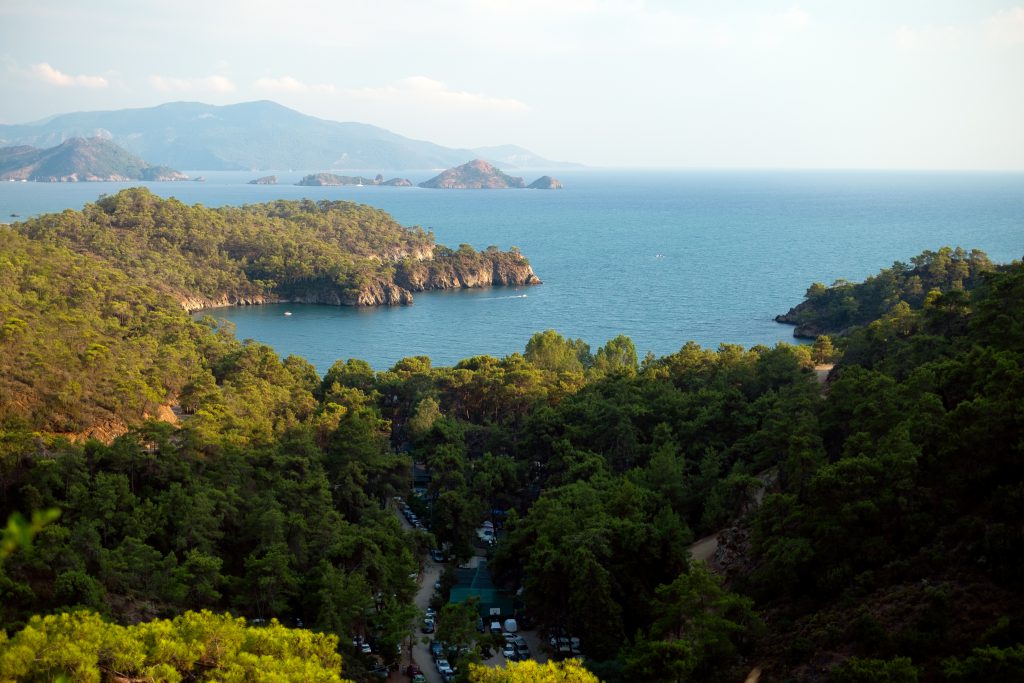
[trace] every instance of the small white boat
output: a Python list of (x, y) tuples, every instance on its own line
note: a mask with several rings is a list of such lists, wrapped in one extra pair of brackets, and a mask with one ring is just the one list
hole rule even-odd
[(290, 311), (286, 311), (282, 314), (285, 316), (292, 316), (292, 314)]

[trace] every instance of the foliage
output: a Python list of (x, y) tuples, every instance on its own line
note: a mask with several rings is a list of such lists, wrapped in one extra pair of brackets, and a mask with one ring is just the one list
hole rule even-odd
[(26, 520), (22, 514), (17, 512), (12, 513), (8, 518), (7, 524), (0, 535), (0, 563), (18, 548), (25, 550), (29, 549), (33, 538), (41, 531), (43, 527), (59, 518), (60, 510), (53, 508), (45, 510), (32, 512), (31, 520)]
[(486, 667), (478, 665), (470, 665), (469, 680), (473, 683), (598, 683), (598, 678), (585, 669), (579, 660), (571, 659), (561, 662), (549, 662), (542, 664), (535, 661), (509, 662), (505, 668)]
[(246, 628), (245, 620), (204, 611), (186, 613), (171, 620), (157, 620), (126, 627), (104, 622), (98, 615), (82, 612), (33, 618), (26, 627), (9, 639), (0, 639), (0, 681), (44, 681), (63, 676), (70, 681), (131, 680), (196, 681), (300, 681), (340, 682), (341, 658), (337, 653), (337, 637), (284, 627), (274, 620), (264, 628)]
[(984, 252), (975, 249), (968, 252), (962, 248), (941, 247), (938, 251), (927, 250), (910, 259), (910, 263), (897, 262), (861, 283), (851, 283), (841, 279), (829, 287), (815, 282), (808, 289), (803, 302), (778, 319), (814, 331), (810, 336), (837, 333), (868, 324), (893, 312), (901, 302), (913, 310), (922, 309), (933, 292), (969, 291), (978, 284), (983, 273), (991, 271), (994, 267)]
[(916, 683), (918, 679), (918, 671), (909, 658), (900, 658), (889, 660), (850, 658), (830, 671), (830, 680), (836, 683)]

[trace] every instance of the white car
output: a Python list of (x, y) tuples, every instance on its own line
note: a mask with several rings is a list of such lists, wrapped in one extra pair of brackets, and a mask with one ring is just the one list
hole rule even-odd
[(438, 659), (436, 663), (436, 667), (439, 674), (443, 676), (451, 675), (455, 672), (446, 659)]
[(502, 653), (506, 660), (512, 661), (517, 659), (517, 651), (515, 647), (511, 642), (507, 642), (504, 647)]

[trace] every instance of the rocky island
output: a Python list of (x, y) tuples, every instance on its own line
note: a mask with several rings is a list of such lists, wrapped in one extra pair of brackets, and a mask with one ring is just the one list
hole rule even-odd
[(497, 189), (520, 188), (541, 189), (562, 189), (562, 184), (556, 179), (549, 176), (543, 176), (527, 186), (523, 178), (506, 174), (488, 162), (480, 159), (476, 159), (454, 168), (448, 169), (427, 181), (420, 183), (418, 187), (433, 189)]
[(550, 176), (545, 175), (539, 178), (527, 186), (528, 189), (563, 189), (562, 183), (558, 180)]
[(477, 159), (457, 167), (451, 168), (432, 178), (419, 184), (420, 188), (441, 189), (491, 189), (524, 188), (525, 184), (523, 178), (508, 175), (485, 161)]
[(247, 184), (260, 185), (276, 185), (278, 181), (277, 175), (271, 175), (269, 176), (265, 176), (251, 180)]
[(372, 185), (406, 187), (411, 187), (412, 183), (407, 179), (396, 177), (385, 181), (383, 175), (379, 174), (372, 179), (360, 176), (348, 176), (329, 173), (317, 173), (305, 176), (296, 184), (300, 186), (368, 186)]
[(25, 145), (0, 149), (0, 180), (26, 180), (40, 182), (90, 182), (139, 180), (152, 181), (174, 181), (189, 180), (188, 176), (171, 168), (151, 164), (133, 155), (109, 140), (100, 137), (86, 138), (74, 137), (54, 147), (43, 149)]

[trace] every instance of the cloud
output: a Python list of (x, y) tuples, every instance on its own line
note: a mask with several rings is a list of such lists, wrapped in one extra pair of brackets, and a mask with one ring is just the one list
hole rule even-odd
[(105, 88), (109, 86), (108, 80), (100, 76), (74, 75), (66, 74), (56, 69), (47, 63), (40, 63), (32, 66), (30, 72), (38, 79), (49, 84), (63, 87), (74, 86), (93, 88)]
[(902, 26), (893, 33), (893, 40), (898, 48), (905, 51), (926, 50), (940, 50), (952, 48), (962, 45), (969, 36), (964, 30), (954, 26), (943, 26), (939, 27), (929, 26), (921, 28), (911, 28)]
[(157, 75), (150, 75), (149, 80), (150, 85), (156, 89), (166, 92), (187, 92), (200, 91), (220, 93), (230, 93), (236, 90), (234, 83), (224, 76), (216, 75), (189, 79), (169, 77)]
[(355, 100), (379, 102), (407, 106), (416, 106), (463, 111), (520, 112), (526, 111), (530, 108), (524, 103), (516, 99), (495, 97), (482, 94), (450, 89), (445, 83), (425, 76), (413, 76), (398, 81), (395, 85), (382, 87), (350, 89), (341, 92)]
[(261, 78), (256, 80), (254, 84), (257, 88), (274, 91), (292, 93), (307, 93), (332, 94), (337, 91), (334, 85), (326, 84), (306, 84), (288, 75), (277, 78)]
[(1013, 44), (1024, 43), (1024, 6), (1000, 11), (988, 19), (986, 23), (989, 37), (996, 42), (1002, 44)]
[(786, 12), (778, 17), (779, 23), (783, 28), (794, 30), (799, 30), (804, 28), (810, 24), (811, 18), (809, 14), (798, 6), (794, 5)]

